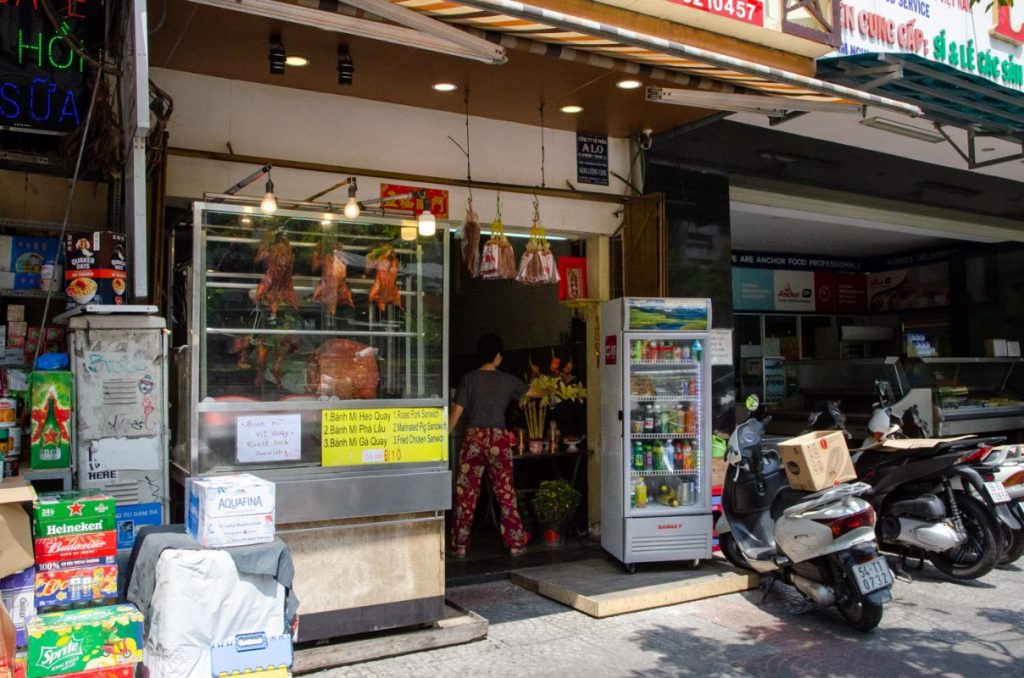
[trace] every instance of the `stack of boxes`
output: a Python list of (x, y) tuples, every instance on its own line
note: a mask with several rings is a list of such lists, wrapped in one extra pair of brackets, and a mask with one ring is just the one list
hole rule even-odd
[(4, 347), (3, 360), (5, 365), (24, 365), (25, 346), (28, 327), (25, 321), (25, 306), (20, 304), (9, 304), (7, 308), (6, 317), (7, 324), (4, 332)]
[(54, 264), (60, 242), (54, 238), (27, 236), (0, 236), (0, 290), (8, 290), (39, 289), (42, 265)]
[(87, 304), (120, 305), (126, 302), (127, 280), (126, 239), (123, 234), (106, 231), (98, 231), (85, 234), (67, 234), (65, 241), (65, 291), (68, 296), (67, 305), (68, 309)]
[(6, 318), (7, 325), (0, 326), (0, 359), (3, 365), (20, 366), (32, 364), (37, 351), (41, 354), (46, 353), (60, 353), (66, 351), (65, 329), (61, 327), (41, 327), (30, 326), (25, 318), (25, 306), (20, 304), (8, 304)]
[(117, 597), (116, 533), (115, 528), (116, 502), (110, 495), (72, 492), (40, 494), (34, 504), (34, 549), (35, 555), (34, 604), (39, 614), (27, 621), (27, 677), (34, 678), (59, 675), (63, 678), (130, 678), (142, 656), (143, 617), (133, 605), (110, 605)]

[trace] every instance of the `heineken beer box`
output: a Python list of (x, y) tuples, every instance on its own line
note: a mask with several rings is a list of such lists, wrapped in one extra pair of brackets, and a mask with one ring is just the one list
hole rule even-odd
[(190, 479), (187, 484), (187, 518), (186, 522), (188, 533), (203, 546), (209, 548), (229, 547), (271, 542), (274, 538), (275, 504), (275, 484), (250, 474), (239, 473)]
[(105, 494), (91, 494), (79, 492), (39, 494), (34, 504), (34, 536), (39, 537), (51, 537), (110, 531), (115, 529), (116, 511), (115, 498)]
[(131, 604), (97, 607), (42, 614), (31, 619), (27, 624), (28, 642), (28, 678), (42, 678), (48, 676), (137, 663), (142, 661), (143, 615)]
[(72, 383), (73, 377), (71, 371), (33, 371), (29, 377), (30, 427), (30, 467), (35, 470), (41, 469), (66, 468), (70, 466), (72, 419)]

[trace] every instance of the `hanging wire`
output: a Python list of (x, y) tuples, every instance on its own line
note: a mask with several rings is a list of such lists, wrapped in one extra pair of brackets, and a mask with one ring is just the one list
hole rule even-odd
[(546, 185), (545, 180), (545, 140), (544, 115), (545, 105), (542, 101), (539, 108), (540, 116), (541, 150), (541, 186), (543, 189)]
[(470, 89), (466, 87), (464, 94), (465, 117), (466, 137), (466, 145), (465, 152), (467, 164), (467, 183), (469, 198), (469, 204), (472, 206), (473, 197), (471, 171), (470, 142), (470, 124), (469, 103)]

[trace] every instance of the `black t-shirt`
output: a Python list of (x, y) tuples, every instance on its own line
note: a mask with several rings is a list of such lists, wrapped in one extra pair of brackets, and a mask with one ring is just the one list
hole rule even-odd
[(528, 386), (516, 377), (496, 370), (484, 370), (478, 369), (464, 375), (457, 390), (454, 402), (464, 408), (465, 423), (466, 427), (495, 428), (505, 428), (505, 412), (509, 402), (513, 400), (519, 400), (528, 391)]

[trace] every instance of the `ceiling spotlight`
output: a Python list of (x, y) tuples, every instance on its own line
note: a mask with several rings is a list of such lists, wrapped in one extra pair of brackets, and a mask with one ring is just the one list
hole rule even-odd
[(449, 92), (457, 90), (457, 85), (452, 83), (444, 82), (439, 82), (432, 85), (432, 89), (439, 92)]
[(300, 56), (287, 56), (285, 60), (286, 65), (290, 66), (299, 67), (307, 66), (309, 64), (309, 60), (307, 58)]
[(636, 89), (640, 88), (643, 84), (639, 80), (631, 79), (626, 79), (617, 82), (616, 85), (618, 88), (628, 90)]
[(355, 177), (348, 177), (348, 198), (342, 212), (346, 218), (352, 220), (357, 218), (360, 214), (360, 207), (356, 199), (357, 183)]
[(577, 114), (583, 111), (582, 107), (578, 105), (567, 105), (561, 107), (560, 111), (567, 114)]
[(270, 39), (271, 42), (269, 54), (269, 70), (271, 75), (284, 75), (287, 59), (284, 46), (279, 35), (273, 34)]
[(417, 219), (418, 223), (418, 231), (419, 235), (427, 237), (435, 236), (436, 228), (436, 220), (434, 215), (429, 210), (425, 210), (420, 213)]
[(418, 224), (410, 221), (403, 221), (400, 230), (401, 239), (404, 241), (413, 241), (417, 239)]
[(347, 45), (341, 43), (338, 47), (338, 59), (337, 63), (338, 81), (338, 85), (349, 86), (353, 85), (354, 68), (354, 64), (348, 49)]
[(274, 194), (274, 188), (272, 180), (270, 179), (268, 174), (268, 179), (266, 183), (266, 191), (260, 205), (261, 211), (267, 214), (272, 214), (277, 211), (278, 205), (277, 200)]

